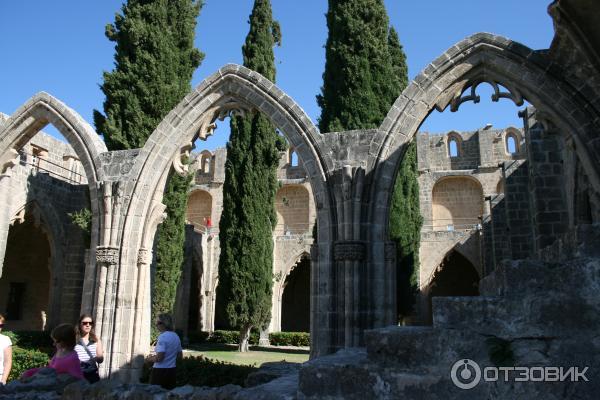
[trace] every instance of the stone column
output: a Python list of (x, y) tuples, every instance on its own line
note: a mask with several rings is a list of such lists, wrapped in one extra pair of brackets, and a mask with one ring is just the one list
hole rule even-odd
[(112, 336), (116, 295), (117, 279), (116, 275), (119, 256), (119, 249), (112, 247), (99, 247), (96, 251), (97, 279), (96, 280), (98, 286), (95, 315), (96, 326), (95, 327), (96, 333), (103, 341), (105, 348), (105, 361), (100, 366), (100, 370), (101, 376), (107, 376), (110, 370), (111, 364), (113, 342), (115, 338)]
[(8, 235), (11, 217), (10, 212), (11, 197), (10, 194), (10, 187), (12, 171), (13, 167), (17, 165), (18, 159), (18, 152), (12, 150), (0, 158), (0, 204), (2, 205), (0, 208), (0, 278), (2, 275), (3, 263), (5, 255)]

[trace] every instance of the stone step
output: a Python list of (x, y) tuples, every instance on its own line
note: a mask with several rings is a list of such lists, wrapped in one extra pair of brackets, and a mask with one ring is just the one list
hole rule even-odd
[(433, 327), (437, 329), (469, 330), (482, 335), (501, 337), (505, 339), (528, 337), (534, 338), (556, 336), (567, 337), (586, 331), (594, 332), (600, 329), (600, 321), (596, 316), (600, 310), (596, 303), (576, 293), (544, 292), (523, 292), (521, 298), (480, 296), (476, 297), (433, 297), (432, 304)]
[(484, 346), (484, 340), (475, 333), (464, 330), (454, 330), (438, 329), (434, 327), (404, 327), (392, 326), (380, 329), (368, 331), (365, 334), (368, 362), (391, 367), (399, 371), (426, 372), (440, 368), (448, 370), (459, 358), (469, 358), (484, 359), (488, 356)]

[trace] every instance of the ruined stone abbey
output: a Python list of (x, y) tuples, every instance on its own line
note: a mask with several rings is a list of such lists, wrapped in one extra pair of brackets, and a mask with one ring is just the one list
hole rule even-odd
[[(186, 260), (178, 295), (177, 324), (183, 331), (225, 329), (216, 293), (225, 150), (192, 152), (195, 141), (211, 135), (214, 122), (233, 112), (263, 112), (286, 138), (291, 150), (281, 155), (276, 203), (278, 222), (274, 232), (273, 303), (270, 331), (311, 331), (311, 360), (290, 378), (293, 397), (309, 399), (334, 398), (583, 398), (600, 389), (600, 344), (598, 340), (600, 297), (600, 55), (599, 6), (588, 0), (559, 0), (550, 5), (556, 34), (548, 49), (534, 50), (504, 37), (481, 32), (462, 40), (428, 65), (400, 95), (377, 130), (320, 133), (298, 104), (265, 77), (238, 65), (226, 65), (202, 82), (159, 124), (143, 148), (109, 152), (93, 128), (71, 108), (47, 93), (36, 94), (11, 115), (0, 115), (0, 291), (0, 311), (6, 311), (14, 327), (42, 330), (86, 312), (93, 313), (108, 354), (101, 373), (125, 381), (136, 381), (150, 342), (150, 290), (155, 232), (164, 217), (163, 192), (170, 173), (194, 174), (187, 211)], [(397, 171), (408, 144), (415, 137), (417, 146), (421, 213), (424, 221), (421, 233), (418, 307), (411, 326), (397, 325), (396, 248), (389, 236), (390, 201)], [(587, 385), (564, 381), (548, 386), (514, 382), (480, 385), (472, 391), (462, 391), (452, 384), (450, 372), (456, 360), (471, 359), (483, 366), (497, 364), (493, 343), (501, 343), (516, 365), (590, 366)], [(494, 87), (493, 100), (510, 99), (520, 108), (521, 126), (487, 127), (471, 132), (419, 133), (420, 126), (432, 111), (457, 111), (465, 101), (479, 102), (477, 87), (484, 82)], [(91, 210), (92, 226), (89, 236), (72, 223), (70, 215), (84, 208)], [(50, 123), (69, 141), (65, 145), (40, 131)], [(190, 166), (181, 161), (191, 154), (196, 161)]]

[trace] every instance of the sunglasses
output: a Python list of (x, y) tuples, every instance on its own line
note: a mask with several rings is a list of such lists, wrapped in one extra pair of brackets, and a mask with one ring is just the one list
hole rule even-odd
[(88, 321), (84, 321), (80, 323), (81, 325), (88, 326), (92, 326), (93, 324), (93, 322)]
[(156, 325), (163, 325), (163, 322), (162, 321), (158, 321), (157, 320)]

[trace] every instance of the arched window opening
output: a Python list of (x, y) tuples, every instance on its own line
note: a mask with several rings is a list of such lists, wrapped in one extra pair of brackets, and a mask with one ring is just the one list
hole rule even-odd
[(512, 134), (507, 135), (506, 140), (506, 149), (507, 153), (513, 155), (517, 153), (518, 151), (518, 143), (517, 139), (514, 134), (510, 133)]
[(208, 174), (211, 172), (210, 169), (210, 165), (211, 161), (210, 157), (204, 156), (202, 160), (202, 172), (206, 174)]
[(458, 157), (459, 155), (459, 143), (457, 139), (453, 137), (450, 137), (448, 141), (448, 151), (449, 157)]
[(290, 148), (289, 153), (289, 164), (291, 167), (295, 167), (299, 166), (298, 160), (298, 156), (296, 152), (293, 148)]

